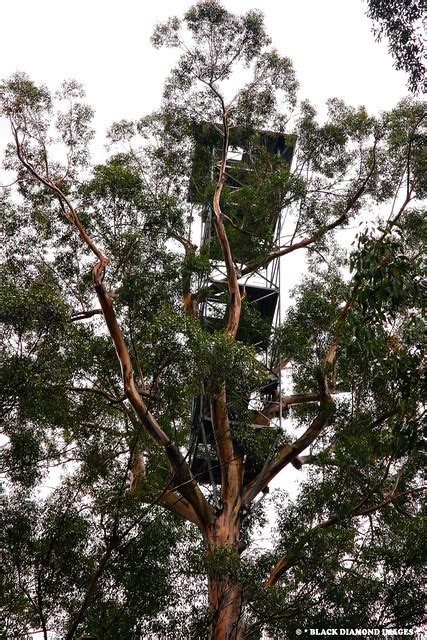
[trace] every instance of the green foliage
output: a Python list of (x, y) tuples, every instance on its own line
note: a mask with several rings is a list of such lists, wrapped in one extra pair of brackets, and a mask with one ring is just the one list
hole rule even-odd
[(389, 50), (395, 58), (395, 68), (404, 70), (408, 75), (408, 88), (414, 92), (423, 90), (425, 79), (425, 67), (423, 59), (424, 49), (422, 31), (422, 24), (424, 5), (420, 0), (407, 0), (403, 2), (399, 0), (368, 0), (368, 16), (374, 21), (374, 32), (378, 40), (387, 37), (389, 44)]
[[(7, 625), (16, 624), (21, 633), (26, 615), (29, 622), (34, 615), (31, 611), (31, 604), (19, 597), (19, 586), (25, 592), (36, 593), (42, 600), (46, 613), (51, 619), (57, 633), (64, 627), (64, 613), (72, 617), (77, 611), (92, 574), (102, 557), (104, 545), (96, 534), (100, 518), (108, 528), (108, 511), (103, 511), (96, 502), (85, 507), (78, 486), (69, 486), (67, 491), (56, 490), (43, 505), (17, 494), (10, 497), (3, 511), (2, 544), (7, 589), (2, 593), (7, 610)], [(122, 510), (121, 525), (128, 533), (112, 558), (100, 584), (96, 601), (82, 627), (82, 632), (114, 639), (119, 630), (122, 638), (134, 638), (156, 612), (174, 602), (175, 597), (170, 575), (171, 550), (183, 534), (175, 522), (165, 520), (164, 514), (141, 510), (125, 512), (125, 505), (117, 505)], [(18, 591), (16, 602), (8, 600), (16, 578)], [(127, 603), (125, 613), (122, 603)]]
[[(238, 584), (243, 588), (247, 637), (295, 638), (296, 628), (410, 626), (421, 624), (421, 597), (417, 589), (422, 562), (420, 506), (425, 288), (425, 215), (421, 200), (426, 196), (424, 105), (408, 99), (377, 117), (332, 98), (323, 122), (309, 102), (296, 103), (296, 82), (290, 61), (271, 48), (260, 11), (234, 16), (215, 0), (205, 0), (154, 30), (154, 46), (179, 47), (182, 54), (166, 83), (161, 109), (139, 120), (115, 122), (107, 133), (110, 147), (104, 164), (90, 165), (91, 113), (79, 84), (68, 80), (56, 93), (34, 83), (24, 74), (16, 74), (0, 85), (0, 111), (12, 124), (18, 146), (30, 164), (25, 171), (12, 144), (5, 151), (4, 166), (18, 181), (0, 196), (4, 232), (1, 276), (3, 359), (1, 375), (3, 432), (1, 459), (4, 482), (1, 540), (4, 556), (1, 601), (6, 616), (0, 627), (2, 637), (24, 636), (43, 626), (65, 635), (86, 597), (88, 604), (77, 631), (107, 639), (205, 637), (213, 616), (207, 605), (206, 578)], [(123, 394), (122, 372), (92, 285), (93, 254), (81, 240), (63, 199), (61, 207), (53, 184), (71, 201), (86, 232), (109, 260), (103, 281), (129, 351), (139, 392), (166, 435), (189, 457), (193, 396), (205, 396), (206, 405), (225, 391), (232, 443), (242, 461), (244, 481), (324, 419), (324, 428), (302, 454), (299, 472), (286, 465), (282, 477), (287, 486), (296, 472), (298, 488), (242, 507), (239, 546), (221, 547), (207, 555), (199, 530), (159, 506), (174, 482), (164, 452), (142, 427)], [(224, 333), (231, 303), (227, 283), (212, 276), (212, 262), (222, 261), (222, 249), (210, 222), (224, 132), (222, 99), (227, 101), (231, 148), (242, 151), (242, 162), (229, 165), (221, 199), (226, 230), (242, 290), (242, 310), (236, 339)], [(249, 295), (251, 272), (269, 263), (279, 250), (284, 261), (299, 247), (307, 252), (307, 268), (282, 309), (283, 323), (274, 330)], [(282, 428), (253, 426), (277, 413), (277, 397), (259, 390), (275, 381), (259, 356), (268, 349), (290, 362), (281, 390), (310, 401), (289, 403), (282, 418)], [(276, 561), (286, 557), (288, 568), (272, 587), (263, 586)], [(214, 298), (219, 305), (209, 317), (184, 313), (183, 298), (199, 311)], [(135, 451), (146, 466), (135, 498), (128, 489), (137, 474)], [(319, 373), (326, 374), (334, 400), (319, 397)], [(351, 252), (341, 232), (362, 224)], [(273, 507), (277, 512), (270, 546), (258, 542), (269, 528)], [(203, 489), (215, 517), (223, 512), (209, 487)], [(226, 94), (236, 75), (246, 80), (234, 99)], [(211, 241), (200, 247), (193, 244), (203, 222)], [(282, 210), (287, 212), (279, 238), (274, 228)], [(331, 345), (337, 346), (332, 365), (324, 366)], [(284, 142), (281, 154), (270, 153), (277, 140)]]
[(240, 559), (239, 555), (235, 549), (230, 547), (215, 547), (213, 551), (208, 554), (205, 562), (208, 575), (219, 582), (226, 579), (232, 581), (236, 581), (239, 579), (240, 569)]
[[(258, 468), (263, 464), (266, 459), (270, 459), (278, 445), (283, 443), (284, 438), (281, 432), (271, 428), (254, 428), (249, 422), (249, 415), (248, 418), (248, 423), (233, 425), (233, 440), (238, 451), (247, 456), (248, 463), (248, 467), (252, 465)], [(242, 419), (242, 412), (239, 412), (239, 418)]]

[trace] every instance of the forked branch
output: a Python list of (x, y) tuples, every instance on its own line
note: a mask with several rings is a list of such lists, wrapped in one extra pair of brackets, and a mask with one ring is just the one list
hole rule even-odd
[(103, 283), (103, 279), (108, 260), (96, 246), (82, 225), (76, 210), (64, 192), (50, 179), (40, 174), (26, 157), (19, 138), (19, 130), (12, 124), (12, 130), (19, 160), (33, 178), (47, 187), (56, 195), (66, 216), (76, 227), (81, 238), (98, 259), (92, 271), (94, 286), (110, 336), (114, 344), (121, 368), (124, 394), (129, 401), (136, 415), (138, 420), (156, 443), (163, 448), (173, 473), (174, 484), (179, 492), (191, 505), (197, 517), (197, 523), (201, 530), (205, 531), (211, 521), (211, 510), (186, 461), (179, 449), (170, 439), (150, 412), (142, 397), (135, 383), (130, 355), (117, 319), (112, 303), (112, 299)]

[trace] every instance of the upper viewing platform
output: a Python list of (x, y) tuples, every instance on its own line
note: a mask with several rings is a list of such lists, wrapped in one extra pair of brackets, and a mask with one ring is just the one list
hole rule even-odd
[[(222, 209), (225, 215), (224, 223), (235, 262), (245, 263), (252, 260), (268, 249), (273, 241), (278, 220), (283, 207), (283, 194), (289, 174), (295, 147), (296, 137), (285, 133), (248, 128), (239, 126), (230, 128), (229, 145), (226, 162), (225, 182), (221, 196)], [(219, 126), (208, 123), (203, 123), (194, 127), (193, 136), (195, 142), (188, 197), (189, 202), (203, 206), (204, 231), (201, 242), (210, 245), (209, 254), (212, 260), (222, 261), (222, 254), (210, 224), (213, 194), (218, 176), (222, 153), (223, 137)]]

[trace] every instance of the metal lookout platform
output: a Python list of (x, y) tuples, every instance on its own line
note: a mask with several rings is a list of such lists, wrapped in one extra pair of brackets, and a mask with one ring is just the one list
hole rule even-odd
[[(269, 402), (280, 402), (281, 388), (280, 353), (271, 337), (280, 322), (280, 269), (279, 258), (238, 281), (247, 310), (247, 318), (242, 317), (236, 338), (244, 343), (252, 345), (256, 350), (258, 359), (266, 368), (268, 383), (261, 389), (254, 389), (251, 397), (248, 401), (248, 408), (263, 406)], [(201, 207), (202, 220), (201, 243), (209, 253), (211, 272), (208, 278), (199, 280), (198, 288), (207, 290), (207, 294), (199, 309), (205, 329), (209, 331), (219, 330), (225, 326), (229, 299), (225, 267), (212, 224), (213, 209), (203, 201), (202, 193), (209, 181), (212, 182), (217, 174), (220, 157), (221, 139), (218, 133), (205, 122), (197, 131), (193, 168), (190, 184), (189, 201)], [(230, 147), (226, 167), (226, 186), (229, 196), (245, 186), (260, 148), (264, 152), (283, 159), (289, 170), (292, 160), (296, 138), (280, 133), (261, 131), (257, 132), (258, 148), (251, 148), (250, 138), (245, 130), (237, 128), (230, 135)], [(210, 484), (217, 503), (217, 486), (221, 481), (221, 473), (211, 415), (209, 399), (205, 396), (193, 397), (191, 429), (192, 435), (189, 455), (191, 470), (201, 484)], [(249, 424), (243, 425), (255, 438), (261, 436), (267, 447), (273, 449), (281, 429), (281, 410), (273, 424)], [(275, 246), (279, 246), (283, 220), (282, 211), (266, 209), (261, 223), (270, 227)], [(261, 472), (265, 461), (257, 459), (250, 451), (243, 451), (245, 463), (244, 483), (251, 481)], [(234, 261), (243, 269), (247, 263), (246, 241), (243, 230), (239, 243), (232, 247)], [(234, 217), (244, 219), (245, 211), (234, 208)], [(237, 421), (230, 419), (231, 429), (243, 426)], [(255, 233), (250, 239), (251, 244), (257, 239)], [(229, 229), (236, 235), (236, 225)]]

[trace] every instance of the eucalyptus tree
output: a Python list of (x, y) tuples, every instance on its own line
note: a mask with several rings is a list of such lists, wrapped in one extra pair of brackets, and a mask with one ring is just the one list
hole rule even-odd
[(421, 93), (425, 90), (426, 80), (426, 73), (425, 56), (426, 58), (424, 31), (426, 17), (425, 12), (425, 4), (420, 0), (368, 0), (368, 16), (373, 20), (375, 37), (380, 40), (386, 37), (389, 45), (389, 50), (395, 59), (395, 65), (397, 69), (405, 71), (408, 75), (408, 87), (412, 93)]
[[(2, 281), (5, 364), (3, 368), (6, 494), (4, 516), (6, 638), (37, 627), (73, 638), (83, 630), (105, 638), (174, 637), (227, 638), (294, 637), (297, 628), (414, 626), (422, 619), (422, 602), (417, 585), (421, 567), (420, 472), (423, 270), (423, 199), (426, 194), (423, 105), (409, 99), (377, 118), (332, 98), (325, 123), (320, 123), (312, 105), (296, 101), (297, 86), (291, 62), (272, 48), (258, 10), (235, 17), (215, 0), (206, 0), (154, 29), (153, 45), (176, 47), (180, 56), (165, 85), (162, 109), (137, 121), (119, 121), (108, 131), (110, 154), (104, 165), (91, 166), (92, 113), (77, 82), (65, 82), (56, 94), (18, 73), (1, 84), (1, 109), (12, 130), (3, 165), (13, 178), (2, 196), (5, 238)], [(287, 255), (305, 252), (308, 264), (289, 301), (281, 325), (263, 337), (281, 355), (278, 369), (290, 384), (273, 400), (257, 393), (272, 380), (244, 333), (262, 324), (245, 297), (244, 279), (280, 258), (285, 274)], [(194, 472), (189, 460), (194, 397), (208, 398), (219, 469), (219, 495)], [(225, 264), (226, 319), (210, 331), (200, 312), (210, 294), (213, 253)], [(256, 150), (240, 189), (233, 189), (227, 178), (228, 154), (238, 131), (246, 149)], [(298, 145), (294, 162), (269, 154), (260, 142), (260, 131), (280, 132)], [(291, 470), (298, 469), (298, 488), (291, 494), (281, 491), (260, 502), (279, 473), (285, 486)], [(277, 521), (269, 548), (256, 547), (258, 533), (275, 507)], [(47, 499), (36, 492), (55, 467), (64, 470)], [(206, 156), (211, 157), (195, 202), (189, 195)], [(342, 231), (361, 223), (352, 251), (342, 243)], [(195, 231), (203, 223), (213, 230), (212, 242), (198, 245)], [(279, 236), (265, 221), (288, 212)], [(201, 131), (207, 133), (209, 153), (199, 156)], [(254, 478), (247, 473), (255, 455), (259, 462)]]

